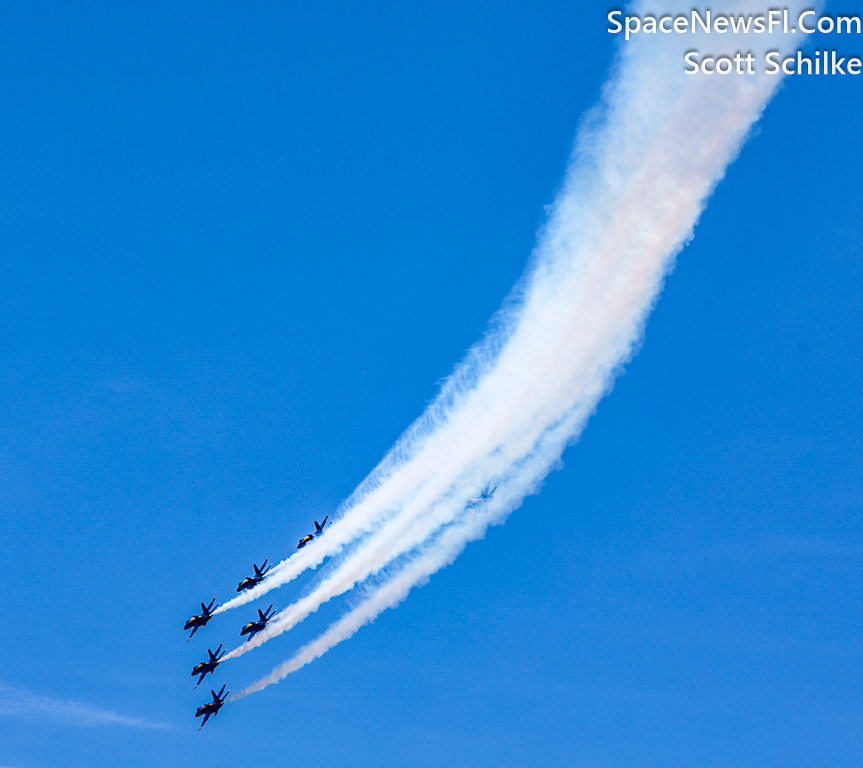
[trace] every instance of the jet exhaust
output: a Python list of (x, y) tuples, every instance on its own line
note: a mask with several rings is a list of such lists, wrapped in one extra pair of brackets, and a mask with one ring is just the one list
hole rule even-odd
[[(427, 409), (341, 507), (324, 535), (273, 568), (266, 579), (214, 612), (245, 604), (333, 557), (331, 569), (312, 592), (277, 614), (255, 637), (223, 658), (235, 658), (293, 627), (329, 600), (359, 586), (363, 591), (359, 604), (270, 674), (234, 695), (231, 701), (260, 690), (317, 658), (406, 597), (410, 590), (453, 561), (468, 543), (483, 536), (489, 525), (501, 523), (530, 494), (536, 493), (569, 444), (573, 443), (624, 365), (638, 349), (648, 317), (680, 250), (690, 238), (706, 202), (779, 86), (782, 75), (685, 75), (683, 58), (687, 51), (726, 45), (787, 52), (806, 42), (804, 34), (786, 35), (780, 32), (724, 37), (699, 31), (690, 35), (635, 35), (621, 46), (599, 104), (583, 118), (566, 178), (539, 236), (527, 270), (495, 317), (485, 337), (469, 351)], [(737, 2), (727, 12), (739, 14), (761, 10), (752, 2)], [(638, 1), (627, 11), (642, 17), (651, 10)], [(691, 8), (679, 0), (670, 4), (686, 15)], [(795, 18), (803, 6), (798, 2), (788, 7)]]

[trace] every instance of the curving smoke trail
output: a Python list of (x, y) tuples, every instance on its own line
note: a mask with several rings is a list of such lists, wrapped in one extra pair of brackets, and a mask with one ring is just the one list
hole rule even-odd
[[(426, 411), (340, 509), (339, 518), (325, 536), (281, 564), (254, 590), (222, 607), (222, 611), (251, 600), (336, 556), (328, 574), (311, 593), (284, 610), (252, 641), (225, 656), (232, 659), (291, 628), (330, 599), (365, 583), (365, 591), (358, 605), (271, 674), (232, 697), (236, 699), (276, 682), (347, 638), (455, 558), (469, 541), (483, 536), (488, 526), (501, 521), (539, 486), (580, 431), (621, 368), (633, 355), (675, 256), (690, 237), (706, 201), (781, 81), (764, 73), (764, 51), (790, 49), (805, 36), (764, 35), (735, 37), (701, 33), (637, 35), (622, 47), (600, 103), (583, 121), (570, 167), (526, 272), (481, 342), (472, 348)], [(732, 57), (737, 50), (756, 49), (757, 74), (684, 75), (684, 52), (695, 49), (719, 55), (725, 46)], [(472, 506), (466, 502), (490, 482), (500, 486), (492, 499)], [(748, 2), (735, 4), (734, 13), (765, 13)], [(628, 13), (643, 15), (650, 10), (638, 2)], [(688, 16), (691, 6), (678, 2), (680, 13)], [(793, 19), (801, 8), (790, 8)]]

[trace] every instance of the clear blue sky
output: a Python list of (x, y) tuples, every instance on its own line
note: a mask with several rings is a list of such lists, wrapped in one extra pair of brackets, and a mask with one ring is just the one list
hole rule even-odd
[[(235, 645), (252, 606), (220, 617), (186, 644), (181, 627), (201, 599), (228, 599), (254, 562), (288, 556), (300, 536), (350, 492), (424, 406), (519, 277), (564, 169), (580, 115), (596, 101), (614, 50), (603, 4), (545, 2), (475, 3), (234, 3), (68, 4), (33, 2), (8, 7), (0, 32), (0, 101), (0, 509), (3, 645), (0, 679), (0, 766), (286, 766), (852, 766), (863, 762), (863, 583), (863, 439), (863, 219), (862, 78), (789, 79), (712, 200), (650, 320), (643, 348), (542, 491), (398, 607), (308, 668), (225, 709), (199, 734), (193, 714), (212, 683), (238, 689), (271, 669), (345, 610), (338, 600), (289, 634), (219, 669), (197, 692), (190, 671), (208, 646)], [(50, 713), (48, 700), (72, 701), (170, 727), (151, 729)], [(271, 595), (281, 608), (303, 589), (303, 579)], [(830, 42), (847, 54), (863, 54), (859, 37)]]

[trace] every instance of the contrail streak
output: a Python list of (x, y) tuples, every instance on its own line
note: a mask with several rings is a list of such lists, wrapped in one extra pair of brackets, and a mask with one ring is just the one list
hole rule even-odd
[[(689, 239), (708, 198), (781, 81), (764, 73), (763, 52), (755, 75), (684, 75), (684, 53), (692, 49), (734, 52), (755, 42), (761, 52), (789, 47), (781, 34), (737, 37), (701, 33), (636, 36), (622, 47), (598, 108), (589, 112), (580, 129), (572, 162), (526, 272), (483, 339), (452, 374), (433, 403), (340, 509), (339, 518), (325, 536), (279, 565), (263, 584), (221, 610), (252, 599), (335, 556), (328, 574), (313, 591), (280, 613), (255, 639), (225, 657), (234, 658), (291, 628), (327, 601), (363, 583), (369, 584), (360, 603), (271, 674), (234, 696), (239, 698), (281, 679), (350, 636), (458, 556), (468, 541), (482, 537), (489, 524), (500, 522), (539, 486), (574, 440), (640, 342), (646, 321), (678, 252)], [(471, 507), (466, 501), (491, 481), (500, 487), (491, 499)], [(743, 3), (733, 9), (735, 13), (764, 13)], [(629, 13), (646, 14), (639, 3)], [(691, 9), (679, 2), (681, 15)]]
[(173, 726), (134, 717), (130, 717), (74, 700), (59, 700), (6, 686), (0, 684), (0, 716), (15, 716), (44, 721), (48, 719), (55, 719), (86, 727), (109, 725), (119, 725), (142, 729), (168, 729)]

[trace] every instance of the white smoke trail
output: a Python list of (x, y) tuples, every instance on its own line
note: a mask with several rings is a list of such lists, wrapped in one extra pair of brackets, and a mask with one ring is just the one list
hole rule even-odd
[(235, 700), (256, 692), (276, 682), (322, 655), (332, 647), (351, 636), (362, 626), (374, 620), (381, 612), (400, 603), (414, 586), (425, 582), (432, 574), (452, 561), (470, 541), (483, 536), (488, 524), (481, 514), (469, 517), (444, 531), (434, 550), (402, 567), (397, 574), (369, 593), (360, 605), (337, 621), (321, 636), (299, 650), (295, 656), (274, 669), (270, 674), (229, 698)]
[[(615, 75), (606, 86), (600, 110), (592, 112), (582, 128), (571, 167), (534, 253), (532, 266), (491, 331), (448, 380), (438, 398), (345, 504), (341, 520), (312, 549), (280, 564), (276, 580), (282, 584), (331, 555), (342, 554), (331, 574), (310, 594), (283, 611), (256, 639), (225, 657), (232, 658), (289, 629), (328, 600), (376, 574), (384, 580), (367, 598), (289, 661), (235, 698), (275, 682), (345, 639), (457, 556), (469, 540), (482, 536), (488, 525), (501, 520), (538, 486), (585, 423), (641, 339), (646, 320), (674, 258), (689, 237), (707, 199), (778, 86), (780, 77), (765, 75), (763, 53), (757, 59), (757, 75), (685, 75), (683, 54), (695, 48), (718, 55), (724, 42), (732, 57), (741, 39), (700, 34), (637, 36), (621, 49)], [(491, 480), (501, 487), (491, 501), (469, 508), (465, 501)], [(788, 48), (787, 41), (779, 34), (757, 36), (758, 51)], [(789, 42), (802, 42), (800, 33)]]

